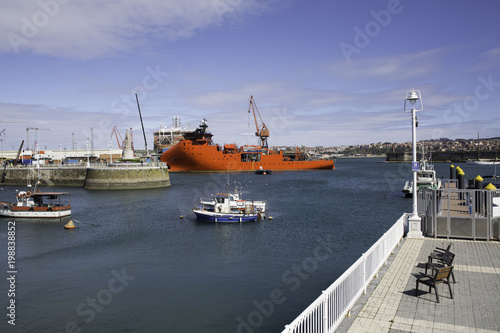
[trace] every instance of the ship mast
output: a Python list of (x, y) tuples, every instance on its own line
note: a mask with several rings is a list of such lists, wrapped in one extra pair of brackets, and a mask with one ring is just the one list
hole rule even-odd
[[(254, 121), (255, 119), (256, 130), (255, 135), (259, 137), (260, 139), (260, 143), (261, 147), (268, 148), (267, 138), (271, 135), (268, 129), (262, 119), (255, 103), (255, 102), (252, 95), (250, 98), (249, 106), (249, 110), (248, 112), (249, 114), (251, 109), (253, 111)], [(259, 117), (260, 121), (262, 125), (260, 127), (258, 124), (256, 114), (256, 110)]]

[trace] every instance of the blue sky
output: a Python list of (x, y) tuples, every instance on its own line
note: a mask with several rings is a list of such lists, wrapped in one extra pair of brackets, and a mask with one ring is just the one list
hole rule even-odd
[(2, 149), (17, 149), (26, 135), (26, 127), (44, 128), (30, 131), (30, 146), (37, 140), (41, 148), (58, 150), (60, 146), (71, 149), (73, 132), (76, 148), (84, 149), (93, 127), (95, 148), (108, 148), (113, 127), (117, 126), (123, 137), (127, 128), (133, 128), (135, 146), (142, 149), (144, 145), (134, 92), (138, 92), (149, 147), (152, 147), (152, 132), (162, 125), (170, 128), (173, 116), (180, 116), (183, 126), (195, 127), (206, 117), (216, 143), (256, 144), (255, 125), (248, 111), (248, 99), (253, 95), (264, 122), (271, 131), (269, 145), (314, 145), (333, 146), (382, 142), (411, 142), (411, 117), (403, 109), (405, 92), (413, 88), (421, 90), (425, 110), (418, 113), (417, 139), (458, 138), (493, 137), (500, 135), (500, 1), (467, 1), (461, 0), (423, 1), (273, 0), (108, 1), (86, 0), (4, 1), (0, 15), (0, 68), (2, 74), (0, 100), (0, 131), (4, 129)]

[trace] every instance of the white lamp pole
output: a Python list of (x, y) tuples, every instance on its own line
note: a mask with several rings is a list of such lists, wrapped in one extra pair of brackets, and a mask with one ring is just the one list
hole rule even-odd
[(88, 139), (86, 143), (87, 149), (87, 167), (90, 167), (90, 158), (89, 145), (89, 141)]
[[(421, 229), (421, 219), (418, 214), (417, 203), (417, 171), (419, 167), (417, 160), (416, 145), (416, 131), (417, 121), (416, 112), (423, 111), (423, 103), (420, 91), (412, 89), (406, 92), (406, 96), (404, 104), (404, 112), (411, 112), (412, 120), (412, 144), (413, 156), (412, 161), (413, 183), (413, 208), (412, 214), (409, 219), (409, 231), (407, 235), (408, 238), (424, 238)], [(411, 105), (411, 109), (407, 109), (407, 100)], [(419, 101), (419, 105), (415, 104)]]
[(111, 139), (109, 143), (110, 155), (110, 163), (112, 163), (112, 144)]

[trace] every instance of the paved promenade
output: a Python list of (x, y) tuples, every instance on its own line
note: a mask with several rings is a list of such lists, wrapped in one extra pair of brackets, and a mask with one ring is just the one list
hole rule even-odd
[[(405, 239), (401, 246), (396, 249), (396, 254), (390, 257), (390, 263), (382, 269), (380, 274), (370, 285), (367, 294), (362, 296), (353, 308), (351, 317), (343, 320), (337, 332), (389, 332), (393, 333), (406, 332), (500, 332), (500, 242), (453, 240), (426, 238), (422, 240), (412, 239)], [(419, 297), (415, 296), (416, 279), (413, 275), (425, 270), (419, 263), (427, 262), (427, 256), (436, 247), (445, 248), (450, 242), (453, 243), (450, 251), (456, 254), (453, 264), (456, 283), (452, 283), (453, 299), (450, 298), (448, 287), (443, 284), (438, 285), (440, 303), (437, 303), (434, 290), (428, 294), (428, 287), (420, 285)]]

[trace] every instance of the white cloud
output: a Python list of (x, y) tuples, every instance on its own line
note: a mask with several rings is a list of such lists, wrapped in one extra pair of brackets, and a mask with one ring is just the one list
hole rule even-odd
[(87, 59), (105, 56), (120, 52), (130, 51), (142, 47), (149, 48), (155, 44), (191, 36), (199, 30), (224, 24), (242, 18), (246, 15), (256, 15), (267, 9), (271, 5), (261, 0), (212, 0), (168, 1), (144, 0), (140, 1), (122, 0), (109, 1), (91, 0), (84, 1), (54, 0), (42, 0), (38, 1), (10, 1), (2, 5), (0, 16), (0, 30), (2, 38), (0, 42), (0, 53), (28, 51), (37, 54), (66, 58)]
[(361, 78), (370, 79), (377, 78), (381, 79), (404, 80), (410, 78), (418, 78), (429, 74), (437, 70), (444, 55), (450, 51), (443, 48), (427, 50), (418, 53), (406, 54), (398, 54), (394, 55), (368, 58), (361, 58), (349, 63), (342, 61), (337, 62), (331, 65), (330, 69), (334, 75), (341, 76), (344, 78), (358, 80)]

